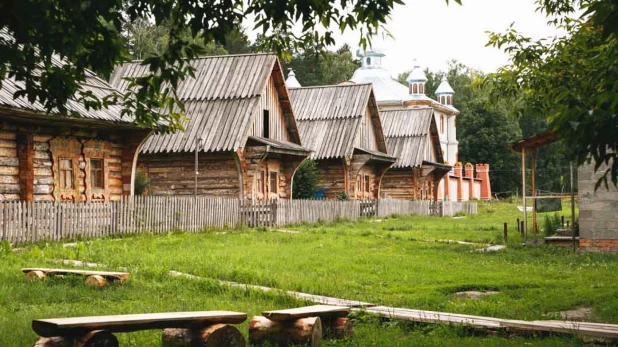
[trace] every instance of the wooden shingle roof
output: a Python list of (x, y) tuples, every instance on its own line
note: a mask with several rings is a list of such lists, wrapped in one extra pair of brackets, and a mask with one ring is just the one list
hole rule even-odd
[[(65, 120), (80, 121), (77, 119), (73, 118), (68, 115), (58, 115), (60, 114), (47, 115), (47, 111), (44, 105), (38, 101), (30, 102), (26, 97), (20, 97), (16, 99), (13, 97), (16, 92), (25, 88), (24, 83), (11, 77), (8, 77), (2, 80), (0, 91), (0, 107), (8, 109), (18, 109), (30, 111), (33, 114), (38, 114), (53, 119), (58, 119), (62, 118)], [(83, 120), (89, 120), (119, 123), (126, 125), (133, 123), (133, 119), (126, 116), (121, 116), (122, 105), (115, 105), (100, 109), (101, 110), (88, 109), (74, 98), (67, 100), (66, 108), (70, 111), (76, 112)], [(78, 84), (80, 88), (83, 92), (89, 92), (101, 99), (107, 96), (115, 94), (120, 95), (119, 91), (90, 71), (86, 71), (85, 81)], [(53, 66), (62, 67), (67, 63), (57, 56), (53, 56), (52, 59)], [(12, 37), (4, 30), (0, 30), (0, 39), (11, 43)], [(39, 74), (38, 70), (32, 73)]]
[(423, 161), (433, 161), (432, 152), (436, 154), (438, 163), (443, 163), (443, 158), (438, 137), (438, 133), (433, 114), (432, 108), (420, 108), (418, 109), (409, 109), (386, 111), (380, 112), (388, 149), (390, 154), (398, 158), (397, 162), (392, 166), (395, 168), (417, 167), (422, 165)]
[(308, 87), (291, 89), (290, 93), (303, 145), (313, 151), (312, 158), (317, 159), (341, 158), (351, 155), (354, 150), (354, 144), (362, 122), (362, 118), (369, 107), (371, 110), (373, 123), (379, 148), (383, 153), (387, 153), (374, 95), (370, 84), (355, 84), (314, 87)]
[[(194, 59), (189, 62), (194, 69), (194, 76), (180, 82), (177, 88), (177, 95), (184, 104), (187, 121), (183, 124), (185, 131), (165, 134), (153, 134), (142, 146), (142, 153), (162, 153), (191, 152), (195, 150), (196, 139), (203, 139), (203, 151), (234, 151), (244, 146), (247, 142), (253, 112), (259, 104), (261, 95), (270, 77), (273, 76), (276, 86), (282, 86), (278, 90), (281, 104), (292, 143), (300, 144), (298, 132), (278, 59), (272, 54), (245, 54), (205, 57)], [(112, 84), (121, 89), (127, 88), (128, 82), (123, 78), (144, 76), (149, 73), (149, 67), (137, 61), (119, 66), (114, 72), (110, 80)]]

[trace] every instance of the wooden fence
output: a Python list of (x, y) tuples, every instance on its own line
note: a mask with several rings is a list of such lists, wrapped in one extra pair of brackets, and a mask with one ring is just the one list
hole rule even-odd
[(246, 201), (230, 198), (198, 197), (173, 197), (149, 196), (147, 197), (129, 197), (117, 202), (89, 203), (29, 202), (0, 202), (0, 239), (15, 243), (35, 242), (41, 240), (51, 240), (70, 239), (78, 237), (98, 237), (117, 234), (128, 234), (146, 232), (160, 233), (176, 230), (194, 232), (209, 228), (233, 227), (242, 224), (252, 227), (266, 226), (270, 227), (303, 222), (330, 222), (340, 219), (355, 220), (364, 216), (385, 216), (393, 214), (412, 214), (425, 215), (434, 214), (451, 216), (460, 212), (471, 214), (476, 213), (476, 203), (387, 200), (353, 200), (349, 201), (303, 200)]

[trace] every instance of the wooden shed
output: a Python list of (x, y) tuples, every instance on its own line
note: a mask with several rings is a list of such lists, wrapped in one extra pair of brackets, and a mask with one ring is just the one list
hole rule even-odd
[[(8, 78), (3, 80), (0, 92), (0, 201), (102, 201), (119, 200), (121, 196), (131, 194), (138, 148), (151, 131), (134, 125), (130, 119), (121, 117), (121, 109), (118, 105), (99, 110), (88, 110), (75, 100), (69, 100), (67, 106), (69, 110), (76, 113), (78, 117), (47, 113), (43, 105), (38, 102), (30, 102), (22, 97), (14, 99), (14, 93), (24, 88), (23, 83)], [(102, 98), (118, 91), (93, 73), (88, 72), (85, 83), (80, 84), (83, 91), (90, 92)], [(62, 61), (55, 59), (54, 64), (61, 65)]]
[(320, 171), (318, 186), (324, 193), (325, 198), (332, 199), (343, 192), (351, 199), (374, 199), (380, 197), (380, 184), (384, 174), (396, 159), (388, 154), (379, 114), (371, 83), (350, 85), (322, 86), (290, 89), (291, 97), (303, 144), (313, 151), (311, 158), (315, 160)]
[[(179, 83), (177, 94), (185, 105), (187, 118), (184, 124), (185, 132), (153, 134), (145, 143), (139, 157), (139, 164), (147, 173), (151, 182), (151, 193), (158, 195), (196, 195), (237, 197), (247, 199), (268, 199), (291, 198), (292, 179), (297, 167), (311, 153), (301, 143), (280, 64), (276, 56), (268, 54), (248, 54), (206, 57), (195, 59), (189, 62), (194, 69), (195, 78), (189, 78)], [(142, 76), (148, 72), (148, 67), (138, 62), (123, 64), (115, 70), (111, 79), (112, 84), (124, 90), (128, 82), (122, 78)], [(195, 165), (196, 151), (198, 164), (197, 175)]]
[(453, 168), (444, 164), (443, 154), (441, 149), (438, 131), (432, 107), (421, 108), (381, 111), (381, 117), (389, 153), (398, 158), (396, 163), (387, 171), (382, 180), (382, 191), (385, 197), (398, 199), (415, 200), (437, 200), (439, 183), (446, 174)]

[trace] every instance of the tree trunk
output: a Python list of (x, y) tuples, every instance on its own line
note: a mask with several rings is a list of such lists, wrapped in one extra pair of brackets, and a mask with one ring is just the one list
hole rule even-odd
[(262, 316), (254, 316), (249, 325), (249, 338), (251, 342), (260, 343), (258, 342), (269, 341), (284, 346), (291, 344), (307, 344), (315, 347), (320, 345), (322, 334), (322, 327), (320, 317), (312, 317), (289, 321), (272, 321)]
[(179, 329), (172, 328), (164, 329), (162, 336), (162, 346), (167, 347), (193, 346), (206, 347), (246, 347), (245, 339), (237, 328), (231, 325), (223, 324), (215, 324), (201, 330)]
[(96, 287), (98, 288), (103, 287), (107, 285), (107, 281), (103, 276), (97, 275), (91, 275), (86, 278), (85, 283), (85, 284), (92, 287)]
[(75, 346), (78, 347), (120, 347), (117, 338), (111, 333), (107, 331), (101, 330), (96, 331), (92, 331), (88, 333), (78, 340)]

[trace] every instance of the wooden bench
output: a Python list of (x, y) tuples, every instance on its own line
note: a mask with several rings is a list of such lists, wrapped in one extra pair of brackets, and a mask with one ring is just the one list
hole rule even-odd
[(24, 268), (20, 270), (26, 274), (26, 278), (32, 280), (39, 280), (44, 279), (49, 276), (55, 276), (59, 277), (69, 275), (77, 275), (86, 277), (85, 283), (90, 286), (101, 287), (107, 285), (108, 281), (121, 283), (125, 281), (129, 278), (129, 273), (125, 272), (88, 271), (88, 270), (58, 269), (38, 268)]
[(112, 333), (129, 332), (154, 329), (164, 329), (162, 339), (164, 346), (196, 346), (221, 347), (225, 346), (244, 347), (246, 342), (238, 329), (230, 324), (240, 324), (248, 318), (246, 313), (223, 311), (204, 311), (202, 312), (183, 312), (100, 316), (33, 320), (32, 325), (33, 330), (40, 336), (34, 347), (64, 347), (68, 346), (85, 347), (105, 346), (110, 347), (118, 347), (118, 341)]
[(350, 307), (323, 305), (316, 305), (299, 308), (262, 312), (262, 316), (253, 317), (249, 325), (249, 338), (252, 343), (260, 343), (266, 341), (281, 345), (296, 344), (307, 344), (318, 347), (323, 335), (331, 337), (343, 337), (352, 335), (353, 329), (351, 321), (347, 317), (350, 311)]

